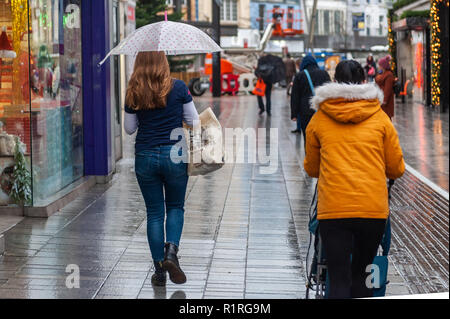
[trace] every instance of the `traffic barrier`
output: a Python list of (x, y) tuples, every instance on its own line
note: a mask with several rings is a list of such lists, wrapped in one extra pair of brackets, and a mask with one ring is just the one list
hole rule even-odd
[(256, 81), (257, 80), (256, 76), (252, 73), (241, 73), (239, 77), (239, 91), (241, 92), (245, 92), (248, 96), (254, 90)]
[[(235, 95), (238, 93), (239, 89), (239, 75), (237, 74), (227, 73), (229, 74), (222, 74), (221, 77), (221, 92), (222, 94), (227, 93), (231, 93), (229, 94)], [(212, 92), (213, 85), (212, 84), (212, 76), (210, 79), (210, 92)]]

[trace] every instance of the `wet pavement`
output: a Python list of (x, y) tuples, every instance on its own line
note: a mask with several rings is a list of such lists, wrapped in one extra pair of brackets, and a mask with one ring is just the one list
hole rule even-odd
[[(118, 171), (112, 182), (106, 185), (97, 185), (48, 219), (26, 218), (5, 233), (6, 252), (0, 259), (0, 298), (279, 298), (305, 298), (305, 263), (309, 240), (307, 228), (309, 209), (314, 183), (302, 170), (303, 150), (303, 137), (290, 133), (294, 125), (289, 119), (290, 114), (284, 92), (280, 90), (273, 93), (273, 117), (258, 116), (256, 98), (252, 96), (224, 97), (218, 102), (209, 97), (195, 99), (199, 110), (214, 105), (213, 109), (224, 127), (260, 128), (278, 128), (279, 142), (279, 158), (277, 172), (269, 175), (261, 174), (261, 164), (227, 164), (220, 170), (206, 176), (190, 178), (187, 192), (185, 223), (180, 248), (180, 262), (188, 278), (187, 284), (175, 285), (169, 282), (165, 288), (152, 287), (150, 280), (153, 266), (146, 238), (145, 206), (134, 175), (133, 138), (125, 137), (125, 157), (118, 164)], [(390, 260), (388, 295), (448, 291), (448, 201), (408, 172), (396, 185), (392, 202), (393, 238)], [(414, 128), (407, 120), (401, 121), (398, 108), (396, 121), (403, 144), (423, 133), (429, 152), (446, 153), (448, 182), (448, 128), (442, 127), (441, 149), (434, 142), (433, 114), (423, 128)], [(420, 172), (426, 162), (429, 171), (438, 176), (442, 166), (429, 162), (433, 158), (410, 141), (404, 152), (407, 162), (416, 158), (415, 167)], [(80, 272), (80, 288), (67, 289), (67, 265), (78, 265)], [(418, 114), (413, 112), (405, 110), (404, 114)]]
[(395, 115), (393, 119), (394, 124), (398, 132), (405, 159), (408, 164), (427, 178), (448, 192), (449, 188), (449, 114), (439, 112), (423, 105), (409, 102), (404, 104), (397, 103), (395, 109)]

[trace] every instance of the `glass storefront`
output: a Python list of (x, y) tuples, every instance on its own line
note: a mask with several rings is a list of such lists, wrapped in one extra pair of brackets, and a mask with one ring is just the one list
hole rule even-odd
[(12, 177), (10, 167), (14, 159), (11, 155), (11, 141), (17, 136), (23, 144), (32, 179), (32, 206), (44, 206), (53, 200), (54, 195), (83, 176), (83, 117), (81, 27), (81, 0), (0, 0), (0, 27), (6, 34), (12, 50), (5, 50), (2, 43), (0, 49), (0, 166), (1, 182), (0, 205), (11, 204), (7, 197)]

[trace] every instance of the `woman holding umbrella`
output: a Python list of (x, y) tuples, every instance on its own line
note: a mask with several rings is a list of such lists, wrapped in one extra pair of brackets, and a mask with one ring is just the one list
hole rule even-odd
[[(166, 284), (166, 275), (164, 271), (168, 271), (171, 281), (177, 284), (186, 283), (186, 277), (179, 264), (177, 256), (184, 220), (184, 202), (188, 179), (187, 172), (187, 161), (176, 163), (171, 160), (171, 148), (180, 141), (171, 139), (171, 133), (174, 129), (182, 128), (184, 122), (191, 126), (199, 118), (188, 88), (182, 81), (171, 79), (167, 58), (163, 52), (140, 52), (136, 58), (134, 69), (126, 92), (125, 121), (125, 131), (131, 135), (138, 129), (136, 144), (135, 172), (147, 209), (147, 236), (155, 268), (155, 273), (152, 277), (152, 284), (162, 286)], [(166, 215), (165, 235), (164, 228), (164, 221)]]
[(187, 159), (180, 162), (171, 161), (175, 157), (180, 160), (180, 151), (175, 146), (181, 139), (170, 139), (174, 129), (181, 129), (184, 122), (191, 127), (199, 118), (190, 93), (183, 81), (171, 79), (169, 66), (166, 55), (194, 54), (222, 51), (220, 47), (205, 33), (199, 29), (187, 24), (167, 21), (167, 11), (165, 21), (146, 25), (136, 30), (110, 51), (99, 64), (100, 67), (110, 56), (123, 54), (135, 57), (134, 70), (129, 82), (126, 94), (124, 127), (127, 134), (133, 134), (137, 129), (135, 169), (137, 178), (147, 209), (147, 235), (156, 273), (152, 277), (152, 284), (162, 286), (166, 285), (166, 270), (172, 282), (179, 284), (186, 282), (186, 277), (179, 264), (177, 256), (184, 220), (184, 204), (187, 182)]

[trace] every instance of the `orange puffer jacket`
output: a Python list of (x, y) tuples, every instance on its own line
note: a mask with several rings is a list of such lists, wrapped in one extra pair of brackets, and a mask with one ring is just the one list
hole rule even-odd
[(306, 130), (306, 156), (304, 162), (304, 167), (309, 176), (318, 178), (318, 219), (368, 218), (379, 219), (387, 219), (389, 212), (388, 197), (386, 183), (386, 178), (395, 179), (403, 175), (405, 167), (403, 156), (396, 131), (388, 116), (381, 109), (380, 105), (383, 100), (383, 92), (373, 84), (352, 85), (348, 84), (329, 83), (316, 89), (316, 95), (311, 101), (312, 107), (317, 109)]

